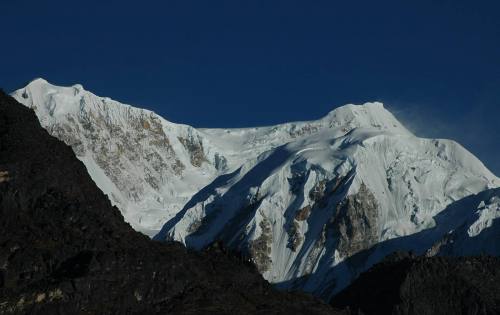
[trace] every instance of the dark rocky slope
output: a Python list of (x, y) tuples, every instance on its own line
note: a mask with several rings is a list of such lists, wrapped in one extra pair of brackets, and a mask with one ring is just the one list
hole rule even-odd
[(449, 257), (413, 257), (408, 254), (401, 253), (392, 255), (363, 274), (348, 287), (333, 298), (332, 304), (337, 307), (349, 307), (353, 314), (430, 314), (462, 314), (473, 315), (500, 314), (500, 259), (486, 256), (453, 258)]
[(163, 244), (154, 242), (134, 231), (124, 220), (117, 208), (112, 207), (108, 199), (96, 186), (88, 175), (84, 166), (74, 155), (70, 147), (50, 136), (39, 124), (33, 112), (0, 91), (0, 313), (59, 314), (147, 314), (155, 313), (214, 314), (256, 313), (261, 314), (334, 314), (330, 306), (307, 295), (277, 292), (263, 279), (252, 265), (217, 246), (202, 253), (195, 253), (178, 244)]

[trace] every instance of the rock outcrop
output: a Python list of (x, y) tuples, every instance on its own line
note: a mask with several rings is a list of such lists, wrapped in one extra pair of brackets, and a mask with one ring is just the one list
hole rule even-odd
[(344, 257), (349, 257), (363, 250), (367, 249), (378, 241), (377, 221), (378, 207), (374, 196), (362, 182), (358, 192), (345, 198), (339, 205), (332, 223), (333, 232), (338, 243), (337, 248), (339, 253)]
[(396, 315), (411, 314), (429, 315), (450, 314), (474, 314), (491, 315), (500, 313), (500, 259), (489, 256), (453, 258), (449, 257), (414, 257), (410, 254), (404, 253), (398, 253), (392, 255), (363, 274), (348, 287), (333, 298), (332, 305), (339, 307), (349, 307), (351, 314), (392, 314)]

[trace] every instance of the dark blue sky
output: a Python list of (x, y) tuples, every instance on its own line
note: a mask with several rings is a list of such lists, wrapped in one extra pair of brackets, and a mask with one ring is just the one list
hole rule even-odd
[(336, 106), (375, 100), (383, 101), (401, 120), (420, 136), (452, 138), (460, 142), (486, 163), (497, 175), (500, 171), (500, 1), (170, 1), (46, 1), (0, 0), (0, 31), (3, 39), (0, 48), (0, 86), (9, 91), (22, 86), (33, 78), (42, 77), (55, 84), (66, 85), (78, 83), (97, 94), (154, 110), (168, 119), (201, 127), (232, 127), (274, 124), (287, 121), (319, 118)]

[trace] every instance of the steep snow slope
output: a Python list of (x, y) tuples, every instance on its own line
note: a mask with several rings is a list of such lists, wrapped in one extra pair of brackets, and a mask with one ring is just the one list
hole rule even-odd
[[(361, 272), (395, 249), (439, 252), (438, 244), (450, 231), (454, 231), (471, 219), (471, 208), (459, 207), (462, 199), (485, 190), (500, 186), (500, 180), (490, 173), (479, 160), (458, 144), (449, 140), (423, 139), (416, 137), (406, 129), (379, 103), (341, 106), (317, 121), (296, 122), (267, 127), (234, 129), (198, 129), (169, 122), (149, 111), (135, 108), (87, 92), (80, 86), (58, 87), (39, 79), (12, 94), (17, 100), (34, 109), (43, 126), (52, 134), (71, 145), (98, 185), (124, 213), (125, 218), (137, 229), (151, 234), (165, 224), (156, 239), (175, 239), (195, 248), (201, 248), (218, 239), (250, 256), (266, 279), (285, 287), (298, 287), (328, 296), (344, 287)], [(491, 214), (489, 209), (479, 226), (488, 226)]]
[(195, 129), (189, 126), (171, 123), (150, 111), (125, 105), (107, 98), (99, 97), (83, 89), (81, 85), (66, 87), (55, 86), (42, 79), (36, 79), (24, 88), (11, 94), (20, 102), (34, 109), (42, 125), (52, 135), (62, 140), (73, 148), (78, 158), (84, 162), (91, 176), (100, 188), (123, 213), (125, 218), (136, 229), (151, 235), (158, 231), (162, 224), (178, 211), (193, 194), (207, 184), (214, 178), (225, 171), (225, 159), (214, 150), (208, 139)]
[(466, 214), (458, 227), (436, 242), (432, 248), (428, 251), (427, 255), (442, 255), (465, 256), (485, 254), (490, 254), (500, 256), (500, 188), (483, 191), (461, 201), (460, 207), (467, 210)]
[[(381, 242), (402, 238), (436, 226), (435, 216), (453, 202), (469, 195), (500, 185), (500, 181), (485, 168), (483, 164), (454, 141), (417, 138), (403, 128), (384, 128), (389, 122), (381, 122), (379, 126), (362, 125), (356, 128), (333, 127), (265, 152), (242, 165), (238, 170), (217, 179), (195, 196), (176, 217), (167, 223), (157, 238), (180, 240), (192, 247), (201, 248), (216, 239), (223, 239), (228, 245), (248, 253), (266, 279), (284, 286), (299, 286), (320, 294), (334, 292), (345, 286), (360, 272), (395, 248), (382, 249), (370, 259), (361, 257), (357, 263), (342, 263)], [(431, 246), (442, 234), (437, 233), (421, 242), (410, 241), (400, 246), (422, 252)], [(365, 109), (364, 115), (371, 115), (373, 109), (382, 110), (382, 104), (368, 104), (363, 106), (342, 108), (354, 110)], [(448, 232), (433, 228), (441, 233)]]

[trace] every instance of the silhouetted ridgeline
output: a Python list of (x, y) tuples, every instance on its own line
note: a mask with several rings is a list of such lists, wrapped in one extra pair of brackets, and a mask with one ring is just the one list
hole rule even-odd
[(333, 298), (332, 305), (339, 307), (345, 307), (349, 306), (354, 314), (465, 314), (500, 314), (500, 259), (490, 256), (453, 258), (449, 257), (414, 257), (405, 253), (395, 253), (363, 274), (348, 287)]

